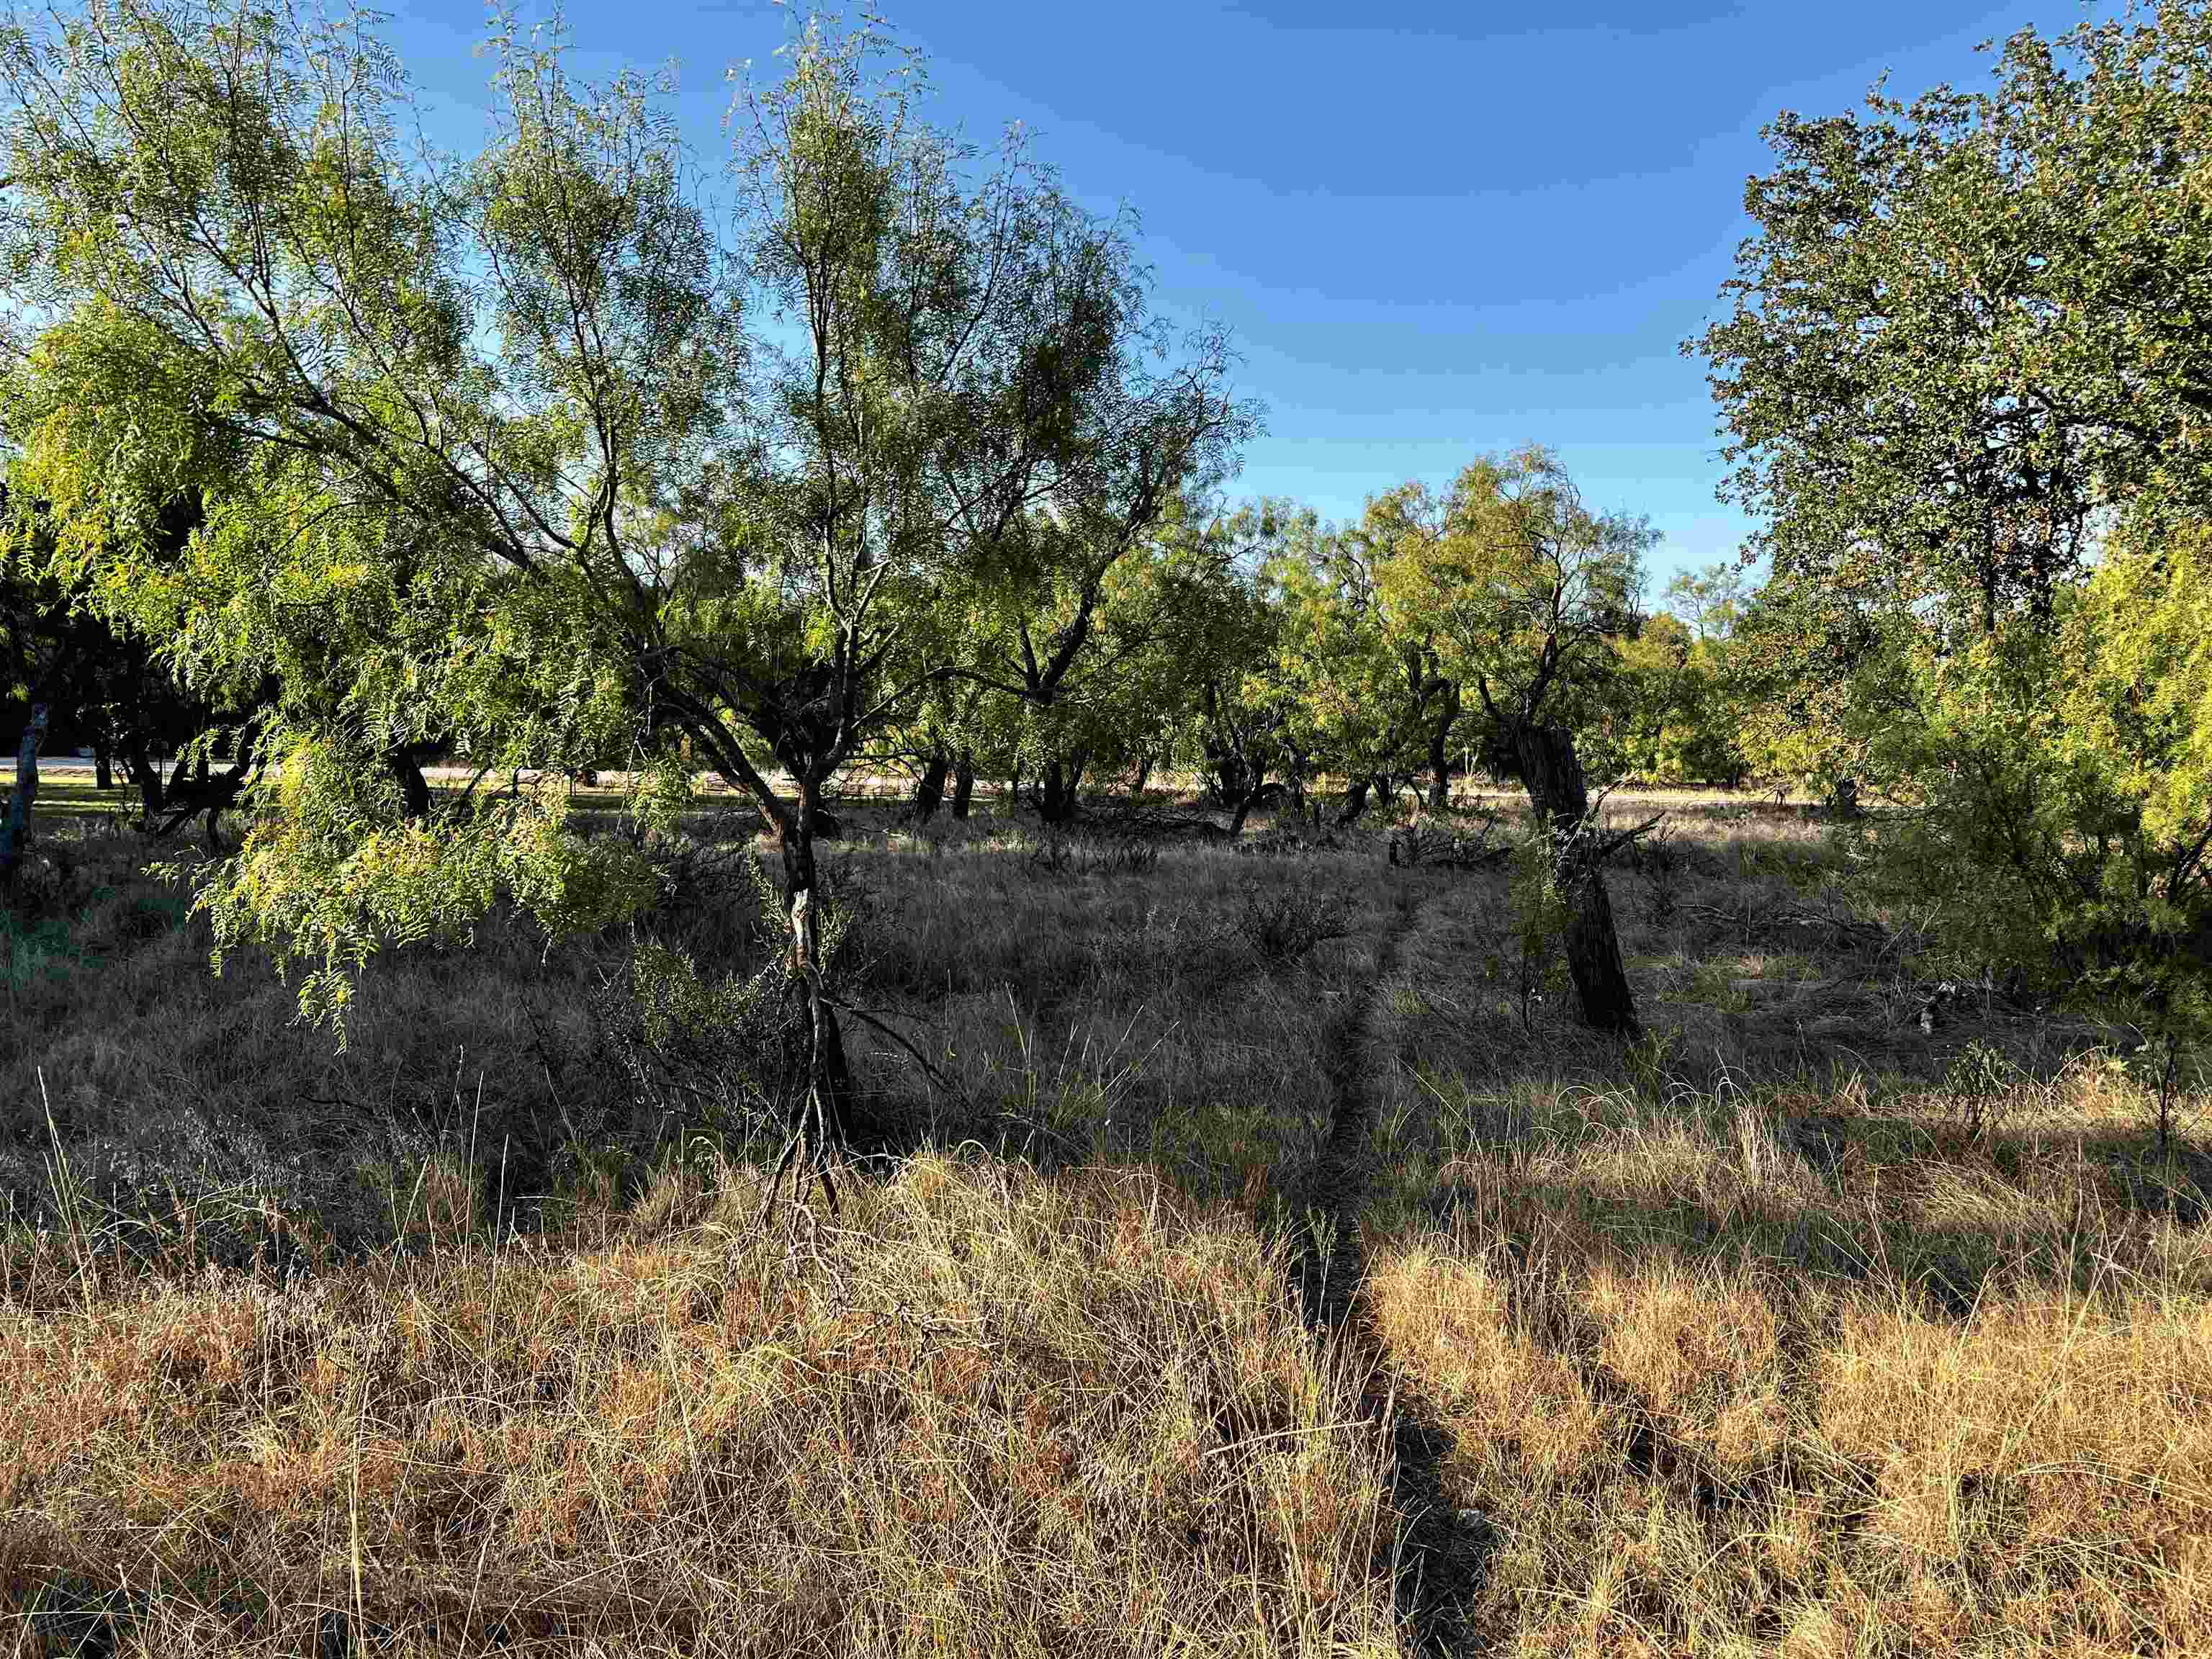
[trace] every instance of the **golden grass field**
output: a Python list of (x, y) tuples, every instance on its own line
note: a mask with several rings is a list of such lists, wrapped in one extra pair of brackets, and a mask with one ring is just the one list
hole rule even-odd
[[(1679, 1655), (2184, 1654), (2212, 1649), (2212, 1260), (2199, 1078), (2163, 1158), (2121, 1033), (1969, 992), (1939, 998), (1941, 919), (1898, 909), (1799, 812), (1680, 797), (1668, 845), (1616, 866), (1612, 894), (1649, 1036), (1626, 1048), (1580, 1032), (1553, 986), (1524, 999), (1505, 872), (1392, 866), (1379, 824), (1297, 851), (1171, 848), (1148, 870), (1040, 860), (1033, 832), (1000, 815), (912, 833), (866, 808), (836, 862), (864, 902), (857, 996), (931, 1060), (936, 1083), (872, 1027), (852, 1030), (870, 1152), (838, 1209), (756, 1226), (768, 1146), (644, 1110), (593, 1035), (630, 935), (552, 946), (512, 919), (374, 967), (343, 1049), (293, 1023), (292, 991), (247, 960), (216, 979), (184, 897), (139, 873), (155, 850), (64, 782), (44, 905), (0, 942), (0, 1654)], [(742, 890), (703, 884), (644, 923), (710, 967), (743, 968), (768, 947)], [(1323, 914), (1342, 934), (1273, 960), (1253, 917)]]

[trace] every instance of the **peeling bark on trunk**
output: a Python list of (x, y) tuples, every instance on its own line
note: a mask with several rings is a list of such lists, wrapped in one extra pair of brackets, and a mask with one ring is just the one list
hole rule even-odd
[(972, 754), (963, 748), (957, 756), (954, 765), (951, 815), (955, 819), (964, 820), (969, 817), (975, 783), (975, 768)]
[(32, 813), (39, 787), (38, 760), (48, 724), (48, 707), (43, 703), (33, 704), (19, 744), (15, 787), (9, 798), (4, 823), (0, 823), (0, 885), (11, 881), (29, 842), (32, 828)]
[(1589, 809), (1587, 785), (1569, 732), (1558, 726), (1523, 724), (1514, 733), (1524, 783), (1541, 832), (1551, 839), (1555, 881), (1567, 915), (1564, 949), (1585, 1023), (1599, 1030), (1633, 1037), (1639, 1030), (1604, 878), (1584, 823)]

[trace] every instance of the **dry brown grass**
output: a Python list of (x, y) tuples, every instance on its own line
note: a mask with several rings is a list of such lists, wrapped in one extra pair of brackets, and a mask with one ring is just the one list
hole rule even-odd
[[(1607, 1060), (1554, 1026), (1521, 1038), (1496, 988), (1454, 947), (1495, 898), (1465, 888), (1443, 899), (1410, 947), (1397, 1001), (1401, 1065), (1370, 1126), (1366, 1314), (1407, 1400), (1442, 1432), (1441, 1486), (1487, 1563), (1456, 1613), (1468, 1638), (1505, 1652), (1805, 1655), (2185, 1652), (2212, 1640), (2212, 1261), (2197, 1185), (2151, 1155), (2143, 1091), (2094, 1052), (2045, 1072), (2020, 1069), (1988, 1044), (2041, 1036), (1998, 1018), (1937, 1034), (1882, 1029), (1880, 998), (1850, 994), (1852, 1048), (1809, 1069), (1796, 1015), (1713, 1021), (1662, 1031), (1636, 1053)], [(1784, 968), (1841, 976), (1851, 964), (1817, 951)], [(1629, 932), (1649, 965), (1670, 940), (1638, 922)], [(1900, 1069), (1870, 1070), (1859, 1053), (1881, 1054)]]
[[(2212, 1644), (2212, 1257), (2203, 1154), (2152, 1155), (2142, 1092), (2098, 1045), (2111, 1035), (1984, 1002), (1914, 1018), (1941, 940), (1861, 890), (1816, 822), (1730, 805), (1685, 813), (1668, 853), (1623, 864), (1613, 890), (1650, 1038), (1625, 1051), (1581, 1034), (1555, 997), (1521, 1020), (1504, 876), (1388, 869), (1373, 829), (1331, 850), (1280, 859), (1184, 848), (1146, 872), (1043, 868), (1005, 819), (862, 836), (839, 860), (871, 900), (858, 998), (926, 1050), (947, 1090), (871, 1030), (852, 1033), (882, 1159), (849, 1187), (847, 1213), (792, 1245), (751, 1233), (757, 1147), (639, 1132), (592, 1045), (585, 997), (627, 947), (615, 938), (558, 950), (495, 927), (470, 953), (416, 952), (369, 981), (344, 1055), (290, 1025), (289, 996), (248, 963), (214, 982), (172, 902), (130, 873), (128, 841), (85, 840), (82, 902), (10, 974), (0, 1087), (0, 1650), (58, 1651), (109, 1619), (94, 1652), (1392, 1653), (1419, 1646), (1564, 1654), (2185, 1653)], [(1334, 1114), (1359, 1131), (1354, 1323), (1331, 1335), (1301, 1323), (1293, 1250), (1333, 1200), (1316, 1175)], [(1284, 896), (1341, 896), (1352, 933), (1283, 965), (1239, 939), (1241, 909)], [(741, 915), (690, 903), (665, 916), (710, 969), (743, 971), (757, 944)], [(1389, 1395), (1439, 1449), (1432, 1480), (1406, 1480), (1376, 1408)], [(1416, 1576), (1455, 1606), (1396, 1610)]]
[(759, 1194), (748, 1172), (669, 1177), (631, 1216), (583, 1223), (603, 1237), (446, 1246), (428, 1255), (374, 1259), (290, 1287), (231, 1276), (23, 1297), (1, 1312), (0, 1599), (13, 1609), (16, 1650), (52, 1650), (95, 1612), (116, 1619), (121, 1653), (301, 1653), (351, 1620), (378, 1652), (1395, 1654), (1383, 1437), (1358, 1413), (1359, 1380), (1316, 1352), (1279, 1292), (1285, 1267), (1248, 1226), (1181, 1203), (1146, 1173), (1098, 1171), (1049, 1182), (1013, 1167), (924, 1157), (854, 1192), (847, 1213), (793, 1255), (746, 1227)]

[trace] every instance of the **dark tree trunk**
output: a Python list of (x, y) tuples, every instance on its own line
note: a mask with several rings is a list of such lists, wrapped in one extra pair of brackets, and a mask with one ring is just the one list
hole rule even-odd
[(1249, 813), (1255, 807), (1264, 804), (1280, 793), (1280, 786), (1261, 781), (1240, 792), (1235, 798), (1228, 836), (1232, 840), (1240, 836)]
[(143, 736), (135, 732), (127, 733), (123, 741), (121, 757), (125, 773), (139, 791), (142, 806), (142, 824), (149, 828), (164, 808), (163, 777), (148, 752)]
[(32, 814), (39, 787), (38, 761), (48, 724), (48, 708), (45, 703), (33, 703), (20, 739), (15, 787), (9, 798), (4, 821), (0, 821), (0, 885), (11, 882), (22, 855), (27, 848), (32, 832)]
[(1456, 685), (1447, 684), (1443, 694), (1443, 712), (1437, 725), (1431, 729), (1429, 738), (1430, 784), (1426, 803), (1431, 810), (1442, 811), (1449, 807), (1451, 770), (1449, 745), (1451, 731), (1460, 714), (1461, 701)]
[(790, 937), (788, 960), (808, 1036), (808, 1077), (804, 1097), (795, 1103), (790, 1139), (769, 1186), (769, 1206), (786, 1170), (793, 1171), (795, 1188), (807, 1176), (820, 1180), (833, 1210), (837, 1201), (832, 1167), (850, 1145), (846, 1103), (850, 1091), (849, 1073), (836, 1013), (825, 988), (819, 941), (824, 920), (813, 846), (819, 809), (817, 785), (802, 781), (799, 806), (791, 821), (779, 825), (778, 842), (784, 880), (784, 902)]
[(113, 787), (112, 757), (110, 744), (105, 737), (94, 739), (95, 788), (105, 793)]
[(1133, 796), (1140, 797), (1144, 794), (1154, 766), (1154, 757), (1147, 751), (1139, 758), (1133, 778), (1132, 791)]
[(1342, 803), (1336, 816), (1335, 823), (1338, 828), (1348, 827), (1364, 814), (1368, 806), (1371, 785), (1366, 781), (1354, 780), (1347, 785)]
[(410, 750), (403, 748), (392, 752), (390, 765), (403, 793), (406, 817), (410, 822), (422, 822), (429, 817), (432, 802), (431, 791), (420, 762)]
[(964, 820), (969, 817), (975, 781), (975, 768), (972, 754), (964, 748), (957, 754), (954, 763), (951, 815), (955, 819)]
[(1080, 751), (1065, 761), (1056, 757), (1047, 763), (1039, 785), (1037, 802), (1041, 817), (1048, 823), (1062, 824), (1071, 822), (1076, 815), (1085, 757)]
[(1550, 837), (1555, 882), (1566, 913), (1565, 950), (1585, 1023), (1598, 1030), (1633, 1036), (1639, 1030), (1603, 874), (1585, 820), (1589, 809), (1587, 786), (1569, 732), (1560, 726), (1530, 723), (1520, 726), (1515, 734), (1523, 780), (1541, 832)]
[(915, 822), (926, 823), (933, 817), (943, 805), (947, 775), (951, 767), (951, 757), (943, 749), (933, 750), (917, 784), (910, 813)]

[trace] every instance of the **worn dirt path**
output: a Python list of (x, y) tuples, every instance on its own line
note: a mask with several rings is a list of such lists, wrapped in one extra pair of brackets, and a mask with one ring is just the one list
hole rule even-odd
[(1376, 1082), (1396, 1060), (1395, 1046), (1389, 1027), (1390, 994), (1400, 978), (1406, 940), (1423, 924), (1422, 885), (1392, 878), (1395, 909), (1377, 945), (1374, 970), (1363, 995), (1349, 997), (1329, 1025), (1324, 1046), (1334, 1103), (1328, 1136), (1310, 1176), (1303, 1210), (1308, 1219), (1299, 1284), (1306, 1322), (1319, 1338), (1340, 1346), (1367, 1378), (1366, 1410), (1387, 1420), (1392, 1436), (1394, 1502), (1403, 1522), (1395, 1547), (1395, 1577), (1398, 1605), (1421, 1654), (1456, 1655), (1470, 1650), (1458, 1609), (1480, 1582), (1485, 1556), (1481, 1536), (1462, 1528), (1442, 1490), (1439, 1472), (1449, 1440), (1395, 1390), (1379, 1341), (1364, 1312), (1364, 1251), (1359, 1224), (1369, 1172), (1363, 1153), (1377, 1103)]

